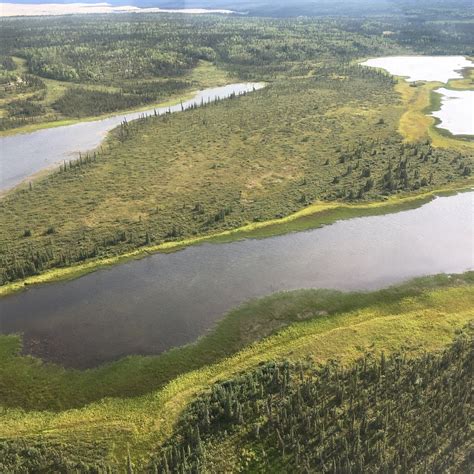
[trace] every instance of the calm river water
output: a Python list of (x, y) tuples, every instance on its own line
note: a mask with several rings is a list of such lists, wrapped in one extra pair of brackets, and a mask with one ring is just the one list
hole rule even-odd
[(438, 198), (418, 209), (388, 215), (352, 219), (314, 230), (259, 240), (245, 240), (228, 244), (202, 244), (171, 254), (159, 254), (91, 274), (70, 282), (34, 287), (25, 292), (0, 299), (0, 331), (4, 333), (24, 333), (27, 352), (73, 367), (89, 367), (130, 354), (155, 354), (195, 340), (207, 332), (225, 312), (251, 298), (263, 296), (277, 291), (301, 288), (331, 288), (343, 290), (371, 290), (400, 282), (413, 277), (444, 272), (462, 272), (474, 268), (474, 191), (450, 197)]

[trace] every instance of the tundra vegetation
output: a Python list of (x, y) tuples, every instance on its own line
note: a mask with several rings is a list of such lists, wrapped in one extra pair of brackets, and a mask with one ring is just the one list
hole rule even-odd
[[(17, 77), (4, 86), (5, 128), (68, 117), (84, 117), (152, 102), (205, 85), (243, 80), (267, 81), (265, 90), (170, 116), (155, 117), (122, 124), (99, 149), (62, 164), (57, 171), (7, 195), (0, 203), (0, 255), (2, 284), (40, 274), (48, 270), (119, 256), (144, 248), (241, 227), (245, 224), (286, 217), (315, 201), (361, 203), (397, 195), (468, 186), (472, 180), (473, 148), (469, 141), (451, 140), (458, 145), (434, 144), (430, 128), (417, 129), (416, 140), (403, 135), (408, 113), (422, 113), (412, 109), (419, 87), (408, 88), (388, 74), (356, 65), (363, 56), (410, 52), (406, 43), (411, 38), (413, 50), (424, 44), (415, 33), (401, 37), (383, 34), (382, 24), (367, 24), (365, 20), (321, 19), (279, 19), (154, 16), (131, 17), (126, 15), (117, 17), (2, 19), (4, 77)], [(462, 30), (460, 52), (469, 53), (468, 32)], [(437, 45), (434, 28), (432, 40), (424, 47), (430, 54)], [(21, 111), (44, 111), (30, 121)], [(28, 92), (30, 78), (36, 92)], [(17, 42), (18, 28), (25, 32)], [(420, 85), (420, 93), (430, 94)]]
[[(335, 472), (350, 459), (352, 471), (376, 471), (384, 461), (403, 466), (464, 468), (468, 452), (465, 428), (469, 381), (472, 376), (472, 339), (473, 272), (462, 275), (429, 277), (375, 293), (345, 293), (311, 290), (283, 293), (249, 303), (227, 315), (213, 332), (197, 343), (159, 356), (131, 357), (89, 371), (68, 370), (22, 354), (19, 336), (0, 336), (0, 402), (2, 406), (0, 430), (0, 449), (3, 471), (44, 472), (78, 469), (82, 472), (114, 472), (128, 468), (135, 472), (168, 472), (197, 472), (262, 469), (285, 472), (295, 465), (300, 472), (321, 470), (321, 459), (329, 472)], [(340, 416), (340, 423), (332, 423), (335, 416)]]
[(73, 162), (61, 165), (58, 171), (25, 189), (9, 194), (0, 204), (1, 219), (5, 223), (1, 231), (3, 246), (1, 256), (4, 282), (26, 277), (46, 270), (91, 259), (123, 254), (136, 248), (240, 227), (248, 223), (284, 217), (316, 201), (369, 201), (395, 193), (437, 189), (455, 182), (465, 186), (470, 177), (472, 157), (447, 149), (434, 148), (429, 142), (404, 143), (395, 130), (403, 108), (393, 88), (393, 79), (382, 73), (357, 66), (341, 68), (320, 67), (316, 76), (291, 82), (275, 82), (262, 91), (171, 116), (154, 117), (123, 124), (109, 138), (100, 151), (90, 153)]
[[(129, 15), (51, 18), (0, 19), (0, 127), (5, 135), (177, 99), (203, 87), (242, 81), (266, 81), (265, 89), (173, 115), (153, 116), (120, 125), (99, 148), (60, 165), (56, 170), (5, 194), (0, 201), (0, 279), (5, 288), (27, 278), (145, 250), (235, 230), (247, 225), (257, 236), (276, 231), (299, 211), (303, 217), (283, 229), (304, 228), (339, 218), (413, 205), (437, 191), (472, 187), (473, 142), (439, 134), (422, 112), (433, 105), (432, 84), (409, 84), (385, 73), (356, 65), (366, 57), (396, 54), (473, 54), (473, 19), (468, 10), (435, 2), (420, 10), (410, 2), (396, 1), (395, 11), (348, 18), (279, 18), (155, 15)], [(153, 357), (131, 357), (87, 371), (70, 370), (23, 355), (20, 335), (0, 335), (0, 472), (256, 472), (376, 472), (388, 467), (395, 472), (469, 471), (468, 409), (472, 367), (473, 274), (466, 275), (430, 277), (376, 293), (342, 293), (319, 290), (280, 294), (245, 305), (226, 316), (211, 334), (192, 345)], [(471, 88), (472, 76), (468, 70), (464, 79), (450, 82), (449, 87)], [(317, 218), (306, 213), (317, 209)]]

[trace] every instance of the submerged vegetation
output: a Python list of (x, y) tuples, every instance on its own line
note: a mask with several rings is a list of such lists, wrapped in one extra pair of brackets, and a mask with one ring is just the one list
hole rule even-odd
[[(400, 451), (400, 462), (436, 462), (433, 447), (444, 449), (462, 444), (462, 417), (447, 415), (466, 409), (457, 400), (469, 385), (471, 357), (466, 350), (470, 330), (444, 355), (425, 355), (442, 349), (471, 320), (474, 295), (472, 273), (420, 279), (405, 285), (373, 293), (347, 294), (310, 290), (275, 295), (246, 305), (227, 316), (214, 332), (196, 344), (157, 357), (131, 357), (100, 368), (84, 371), (66, 370), (19, 354), (18, 340), (11, 336), (1, 336), (0, 383), (0, 441), (6, 470), (28, 466), (35, 470), (79, 466), (87, 472), (102, 466), (117, 469), (132, 464), (139, 473), (162, 463), (179, 462), (184, 447), (189, 471), (194, 463), (203, 463), (209, 469), (231, 470), (241, 463), (280, 470), (293, 463), (298, 452), (290, 447), (299, 440), (301, 470), (306, 462), (314, 466), (316, 452), (308, 448), (321, 433), (313, 427), (324, 419), (323, 404), (327, 408), (325, 430), (329, 447), (320, 446), (329, 471), (340, 455), (331, 455), (331, 443), (342, 443), (354, 417), (354, 427), (361, 427), (362, 403), (369, 416), (358, 447), (371, 453), (364, 465), (375, 470), (381, 455), (395, 462), (395, 448), (404, 441), (384, 432), (384, 420), (398, 418), (407, 443), (405, 455)], [(194, 416), (216, 392), (230, 393), (231, 420), (218, 410), (219, 400), (213, 400), (207, 429), (199, 428), (202, 451), (194, 443), (187, 449), (188, 437), (184, 425), (191, 427), (196, 440)], [(301, 405), (302, 413), (291, 411), (293, 397), (298, 397), (300, 367), (304, 370), (304, 381), (322, 395)], [(350, 411), (350, 376), (359, 366), (357, 361), (369, 352), (367, 373), (357, 370), (360, 389), (351, 400), (361, 411)], [(376, 377), (382, 351), (385, 355), (387, 375), (400, 369), (397, 392), (387, 390), (394, 379)], [(337, 376), (332, 359), (338, 359), (339, 381), (348, 380), (348, 386), (342, 393), (333, 382), (328, 387), (323, 381)], [(413, 422), (424, 419), (422, 443), (411, 444)], [(446, 429), (433, 433), (440, 416), (431, 417), (429, 409), (443, 411)], [(278, 422), (278, 429), (286, 448), (284, 457), (275, 429), (269, 437), (263, 435)], [(266, 384), (266, 375), (275, 373), (277, 367), (283, 367), (275, 386)], [(312, 418), (305, 441), (300, 437), (306, 424), (303, 412)], [(279, 390), (285, 370), (290, 370), (286, 393)], [(397, 404), (402, 402), (411, 407), (412, 421)], [(461, 449), (452, 462), (460, 464), (467, 451)], [(329, 422), (336, 412), (341, 414), (341, 426)], [(269, 420), (266, 415), (267, 397), (271, 402), (273, 416)], [(401, 390), (406, 391), (405, 399), (394, 395)], [(247, 390), (247, 382), (255, 389), (254, 396)], [(413, 372), (421, 371), (419, 384)], [(259, 424), (260, 436), (254, 437)], [(179, 454), (171, 454), (175, 445)], [(253, 409), (264, 410), (261, 416)]]

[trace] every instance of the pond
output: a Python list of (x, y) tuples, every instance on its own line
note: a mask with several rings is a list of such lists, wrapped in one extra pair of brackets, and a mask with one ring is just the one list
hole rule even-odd
[[(391, 74), (405, 77), (408, 82), (425, 81), (433, 81), (446, 83), (451, 79), (462, 79), (462, 70), (469, 67), (474, 67), (474, 63), (463, 56), (400, 56), (398, 57), (385, 57), (371, 59), (360, 64), (367, 66), (384, 69)], [(438, 119), (437, 127), (447, 130), (454, 135), (474, 135), (474, 91), (467, 90), (457, 91), (444, 88), (439, 88), (434, 91), (442, 96), (440, 109), (430, 114)]]
[(453, 196), (438, 198), (418, 209), (380, 216), (359, 218), (338, 222), (323, 228), (260, 240), (245, 240), (227, 244), (206, 244), (190, 247), (172, 254), (158, 254), (90, 274), (76, 280), (31, 288), (27, 291), (0, 299), (0, 333), (24, 333), (26, 352), (72, 367), (90, 367), (131, 354), (157, 354), (173, 347), (191, 342), (207, 332), (226, 311), (252, 298), (264, 296), (278, 291), (302, 288), (330, 288), (342, 290), (373, 290), (419, 276), (444, 272), (463, 272), (474, 268), (474, 191)]
[(441, 105), (440, 110), (430, 113), (439, 120), (438, 127), (449, 130), (454, 135), (474, 135), (474, 91), (467, 90), (463, 91), (458, 91), (441, 88), (435, 91), (441, 95)]
[(5, 191), (17, 185), (29, 177), (40, 171), (68, 160), (76, 158), (79, 152), (93, 149), (100, 145), (106, 134), (125, 120), (131, 121), (144, 115), (161, 114), (168, 112), (178, 112), (218, 99), (222, 99), (263, 88), (264, 83), (238, 83), (221, 87), (211, 88), (198, 92), (192, 99), (170, 107), (155, 108), (144, 111), (122, 113), (103, 119), (83, 122), (66, 126), (44, 129), (29, 133), (0, 137), (0, 191)]

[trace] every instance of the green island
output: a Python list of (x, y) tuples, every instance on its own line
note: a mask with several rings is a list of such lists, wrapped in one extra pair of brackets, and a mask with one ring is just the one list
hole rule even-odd
[[(107, 134), (100, 146), (41, 173), (0, 195), (0, 296), (2, 303), (35, 285), (63, 281), (158, 252), (173, 252), (192, 245), (262, 238), (316, 228), (345, 219), (404, 211), (419, 207), (437, 197), (473, 190), (474, 144), (472, 136), (458, 137), (439, 127), (429, 112), (440, 108), (439, 86), (466, 92), (473, 90), (474, 68), (464, 68), (462, 77), (447, 82), (407, 81), (384, 71), (359, 65), (369, 57), (421, 55), (474, 57), (474, 17), (461, 1), (411, 3), (391, 0), (386, 10), (370, 1), (349, 5), (346, 18), (336, 14), (330, 3), (321, 0), (321, 15), (313, 15), (307, 2), (277, 10), (260, 1), (248, 2), (250, 15), (108, 14), (0, 18), (0, 139), (26, 136), (31, 132), (109, 117), (117, 113), (179, 103), (205, 88), (243, 82), (265, 82), (264, 88), (173, 114), (152, 115), (122, 124)], [(68, 368), (28, 355), (21, 334), (0, 334), (0, 471), (8, 473), (107, 473), (322, 472), (326, 473), (427, 472), (469, 473), (473, 468), (469, 418), (473, 363), (474, 272), (428, 276), (377, 291), (349, 292), (321, 289), (284, 292), (249, 301), (225, 314), (210, 332), (191, 344), (150, 356), (132, 355), (86, 370)]]

